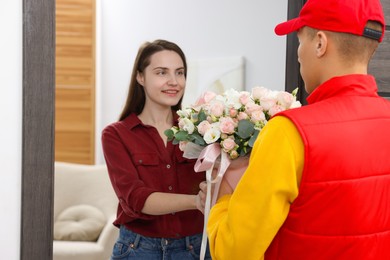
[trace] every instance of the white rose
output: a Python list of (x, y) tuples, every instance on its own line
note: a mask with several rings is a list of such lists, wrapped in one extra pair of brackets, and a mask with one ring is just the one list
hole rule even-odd
[(295, 108), (300, 107), (303, 105), (299, 102), (301, 101), (294, 101), (289, 108)]
[(191, 108), (187, 108), (185, 109), (179, 110), (176, 112), (179, 116), (183, 118), (186, 117), (190, 117), (190, 116), (192, 112)]
[(220, 138), (221, 132), (216, 128), (212, 127), (207, 131), (206, 132), (203, 138), (207, 144), (210, 144), (215, 142)]
[(242, 95), (238, 91), (233, 89), (229, 89), (224, 93), (226, 98), (226, 104), (228, 107), (232, 107), (236, 109), (239, 109), (242, 105), (240, 101), (240, 96)]
[(294, 99), (295, 99), (293, 95), (287, 92), (282, 91), (277, 94), (277, 100), (280, 105), (285, 108), (289, 108), (294, 101)]
[(263, 97), (267, 96), (270, 91), (266, 88), (262, 86), (257, 86), (252, 88), (252, 95), (253, 99), (258, 100), (259, 100)]
[(263, 108), (263, 109), (267, 111), (269, 110), (277, 104), (277, 103), (276, 99), (269, 97), (264, 97), (260, 99), (260, 104)]
[(179, 120), (179, 124), (178, 124), (180, 128), (181, 129), (188, 132), (188, 134), (192, 134), (195, 129), (195, 127), (193, 123), (190, 119), (186, 118), (182, 118)]

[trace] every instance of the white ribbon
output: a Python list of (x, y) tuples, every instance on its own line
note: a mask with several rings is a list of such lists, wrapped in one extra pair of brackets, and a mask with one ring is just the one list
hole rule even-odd
[[(220, 145), (215, 143), (208, 146), (202, 150), (194, 167), (196, 172), (206, 171), (206, 179), (207, 189), (205, 205), (204, 214), (204, 223), (202, 239), (200, 255), (200, 260), (204, 260), (205, 255), (207, 246), (207, 224), (211, 206), (215, 204), (217, 198), (220, 185), (222, 179), (225, 173), (231, 162), (226, 152), (221, 151)], [(219, 156), (221, 157), (221, 161), (218, 169), (218, 173), (216, 177), (212, 180), (212, 174), (214, 167), (215, 163)], [(211, 199), (211, 184), (216, 183), (215, 187), (212, 202)]]

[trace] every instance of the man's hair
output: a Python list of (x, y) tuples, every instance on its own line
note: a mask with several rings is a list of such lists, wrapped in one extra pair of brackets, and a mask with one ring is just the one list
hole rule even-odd
[[(334, 32), (328, 31), (324, 31), (336, 42), (338, 51), (341, 57), (344, 61), (352, 63), (358, 62), (363, 63), (368, 63), (377, 49), (379, 42), (376, 40), (365, 37), (347, 33)], [(380, 23), (373, 21), (368, 21), (366, 25), (367, 28), (374, 29), (382, 32), (382, 26)], [(309, 36), (310, 37), (314, 38), (316, 34), (320, 30), (309, 27), (307, 31)]]

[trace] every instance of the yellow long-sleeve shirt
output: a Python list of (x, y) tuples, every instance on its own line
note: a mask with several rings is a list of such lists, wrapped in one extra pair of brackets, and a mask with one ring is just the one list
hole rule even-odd
[(212, 256), (212, 260), (234, 260), (238, 259), (253, 260), (263, 259), (265, 252), (288, 215), (290, 205), (298, 195), (298, 189), (302, 173), (304, 161), (304, 146), (299, 133), (294, 125), (288, 118), (278, 116), (270, 120), (260, 133), (252, 150), (248, 167), (232, 195), (226, 195), (219, 199), (210, 212), (207, 228)]

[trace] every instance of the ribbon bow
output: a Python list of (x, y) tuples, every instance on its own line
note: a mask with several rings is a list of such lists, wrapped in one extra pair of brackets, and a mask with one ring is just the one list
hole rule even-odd
[[(214, 143), (205, 147), (201, 152), (193, 169), (197, 172), (206, 171), (206, 178), (207, 188), (206, 201), (204, 215), (204, 224), (202, 240), (200, 258), (202, 260), (204, 259), (207, 243), (207, 223), (211, 207), (214, 203), (215, 205), (221, 181), (226, 171), (229, 166), (231, 161), (226, 152), (221, 151), (221, 147), (218, 143)], [(219, 157), (221, 157), (220, 163), (216, 177), (212, 180), (212, 173), (216, 162)], [(215, 187), (213, 197), (211, 202), (211, 184), (215, 182)]]

